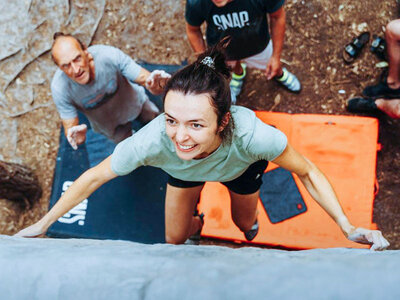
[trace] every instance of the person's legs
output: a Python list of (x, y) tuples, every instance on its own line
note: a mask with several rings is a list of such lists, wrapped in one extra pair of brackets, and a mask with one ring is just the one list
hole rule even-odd
[(391, 117), (396, 119), (400, 118), (400, 99), (392, 99), (388, 100), (384, 99), (368, 99), (357, 97), (348, 100), (347, 105), (347, 111), (355, 113), (370, 113), (374, 114), (380, 111), (384, 112)]
[(250, 241), (254, 239), (258, 232), (257, 211), (257, 205), (259, 194), (259, 190), (262, 184), (262, 177), (264, 172), (268, 165), (268, 161), (260, 160), (250, 165), (246, 171), (240, 177), (228, 182), (221, 182), (227, 187), (228, 187), (231, 199), (231, 213), (232, 219), (237, 227), (243, 232), (247, 240)]
[(257, 204), (259, 195), (259, 191), (256, 191), (255, 193), (244, 195), (236, 193), (232, 191), (229, 191), (231, 199), (231, 213), (232, 219), (235, 224), (242, 232), (246, 233), (251, 229), (257, 218)]
[[(265, 49), (261, 52), (253, 56), (246, 58), (243, 60), (249, 68), (255, 68), (263, 70), (266, 70), (268, 62), (271, 57), (273, 52), (273, 48), (272, 41), (270, 41)], [(281, 67), (277, 74), (274, 78), (277, 82), (290, 91), (296, 93), (300, 92), (301, 88), (301, 84), (295, 75), (290, 72), (285, 68)]]
[(149, 122), (160, 114), (160, 112), (156, 105), (148, 99), (143, 103), (141, 114), (138, 116), (138, 120), (144, 123), (148, 123)]
[(240, 61), (228, 61), (227, 63), (232, 69), (232, 77), (230, 83), (232, 102), (234, 105), (236, 102), (236, 97), (240, 94), (243, 84), (244, 79), (246, 75), (246, 65), (244, 64), (239, 60)]
[(267, 65), (268, 62), (271, 56), (272, 56), (273, 50), (272, 42), (270, 41), (265, 49), (261, 52), (257, 54), (250, 57), (246, 58), (243, 60), (246, 64), (248, 67), (253, 68), (264, 70), (266, 69)]
[(375, 100), (375, 103), (378, 108), (379, 109), (384, 112), (391, 117), (396, 119), (400, 118), (400, 99), (386, 100), (382, 99), (379, 99)]
[(232, 72), (237, 75), (239, 75), (237, 76), (243, 75), (244, 71), (244, 69), (243, 68), (240, 60), (236, 61), (231, 61), (229, 62), (232, 69)]
[(193, 216), (194, 211), (202, 189), (204, 184), (198, 186), (185, 188), (173, 186), (167, 183), (165, 206), (165, 237), (167, 243), (176, 244), (182, 244), (192, 235), (199, 231), (202, 226), (202, 222), (199, 216)]
[(244, 59), (243, 62), (239, 60), (237, 61), (227, 61), (227, 63), (232, 69), (232, 78), (230, 84), (232, 95), (232, 101), (235, 105), (236, 100), (236, 96), (240, 94), (244, 79), (246, 75), (246, 67), (248, 66), (252, 68), (263, 69), (265, 70), (268, 61), (272, 54), (272, 42), (269, 42), (266, 48), (261, 52), (253, 56)]
[(400, 98), (400, 19), (396, 20), (392, 21), (387, 25), (387, 29), (385, 35), (387, 52), (388, 56), (389, 69), (387, 79), (380, 82), (376, 85), (367, 86), (363, 91), (363, 96), (375, 99), (382, 98), (390, 99), (395, 98)]
[(385, 40), (386, 39), (388, 59), (389, 61), (389, 70), (387, 80), (387, 82), (390, 88), (395, 89), (400, 88), (400, 28), (400, 19), (392, 21), (386, 26)]

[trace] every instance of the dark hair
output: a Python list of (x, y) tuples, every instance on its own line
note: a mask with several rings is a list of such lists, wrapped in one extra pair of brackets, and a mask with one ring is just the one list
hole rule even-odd
[[(196, 61), (175, 73), (166, 84), (164, 92), (164, 102), (166, 94), (171, 90), (180, 92), (184, 94), (209, 94), (211, 99), (211, 103), (217, 115), (217, 124), (219, 128), (222, 124), (223, 118), (230, 111), (231, 105), (231, 94), (229, 84), (229, 80), (231, 76), (231, 69), (226, 63), (225, 49), (227, 44), (225, 39), (213, 47), (208, 49), (198, 57)], [(220, 135), (223, 141), (231, 138), (233, 130), (233, 121), (230, 116), (229, 121)]]
[[(72, 38), (76, 40), (80, 46), (82, 50), (85, 50), (87, 48), (85, 44), (77, 37), (71, 34), (65, 34), (62, 32), (55, 32), (53, 36), (53, 41), (51, 49), (53, 49), (53, 48), (55, 44), (58, 39), (58, 38), (63, 37), (68, 37)], [(54, 63), (57, 64), (57, 62), (54, 57), (53, 54), (52, 50), (51, 52), (51, 56)]]

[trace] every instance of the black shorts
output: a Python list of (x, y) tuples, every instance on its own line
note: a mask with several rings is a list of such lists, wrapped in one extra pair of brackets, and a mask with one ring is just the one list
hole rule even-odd
[[(250, 165), (246, 171), (242, 175), (235, 179), (227, 182), (220, 182), (224, 185), (230, 190), (238, 194), (246, 195), (254, 193), (259, 190), (262, 183), (262, 176), (265, 170), (268, 165), (268, 161), (264, 160), (260, 160)], [(199, 186), (204, 184), (206, 182), (194, 181), (186, 181), (175, 178), (169, 175), (168, 184), (175, 187), (186, 188), (194, 187)]]

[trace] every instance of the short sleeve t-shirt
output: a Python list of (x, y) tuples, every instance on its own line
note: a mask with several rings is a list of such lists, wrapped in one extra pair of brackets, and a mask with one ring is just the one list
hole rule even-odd
[(283, 152), (287, 145), (287, 138), (282, 132), (264, 123), (256, 117), (254, 112), (246, 108), (238, 106), (232, 106), (231, 111), (235, 126), (231, 142), (221, 144), (219, 148), (207, 157), (201, 159), (183, 160), (178, 157), (173, 143), (165, 133), (165, 114), (160, 115), (132, 136), (118, 144), (112, 155), (111, 168), (118, 175), (126, 175), (141, 166), (152, 166), (161, 168), (167, 173), (176, 178), (187, 181), (209, 181), (224, 182), (232, 180), (240, 176), (253, 163), (260, 160), (273, 160)]
[(185, 17), (188, 24), (194, 26), (200, 26), (203, 22), (207, 23), (206, 37), (208, 45), (213, 45), (226, 36), (231, 36), (232, 39), (227, 49), (227, 55), (229, 60), (237, 60), (246, 58), (262, 52), (266, 47), (270, 39), (267, 17), (267, 13), (273, 13), (283, 6), (285, 0), (234, 0), (221, 7), (215, 6), (211, 0), (187, 0), (186, 5)]
[(116, 133), (116, 128), (133, 120), (140, 114), (143, 104), (147, 98), (144, 88), (134, 83), (140, 73), (141, 67), (128, 56), (118, 49), (110, 46), (100, 45), (96, 45), (88, 48), (93, 57), (95, 65), (95, 78), (87, 84), (82, 85), (69, 78), (65, 73), (58, 69), (55, 74), (52, 81), (51, 86), (52, 95), (58, 111), (62, 119), (72, 119), (77, 117), (77, 110), (82, 111), (88, 118), (93, 129), (98, 132), (103, 134), (109, 138), (114, 140)]

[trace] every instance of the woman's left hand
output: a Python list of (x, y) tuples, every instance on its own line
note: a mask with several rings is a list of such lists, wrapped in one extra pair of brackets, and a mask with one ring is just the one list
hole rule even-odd
[(363, 244), (367, 244), (372, 245), (370, 249), (370, 250), (375, 251), (381, 251), (386, 249), (390, 244), (383, 236), (380, 230), (371, 230), (360, 227), (358, 227), (348, 234), (347, 238), (352, 241), (355, 242)]
[(147, 79), (146, 78), (145, 86), (151, 93), (157, 95), (162, 93), (167, 82), (171, 76), (170, 74), (162, 70), (153, 70), (155, 71), (151, 72)]

